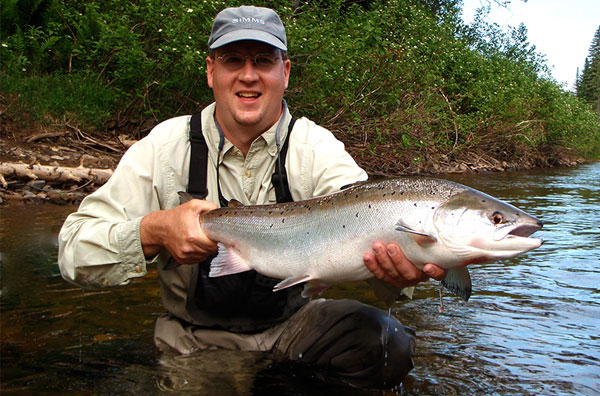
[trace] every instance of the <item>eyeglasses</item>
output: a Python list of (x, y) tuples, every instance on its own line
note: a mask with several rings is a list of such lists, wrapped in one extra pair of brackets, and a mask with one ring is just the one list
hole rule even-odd
[(277, 61), (282, 58), (273, 54), (267, 54), (269, 53), (253, 55), (244, 55), (237, 53), (229, 53), (221, 56), (217, 56), (216, 59), (220, 60), (223, 64), (226, 67), (230, 70), (237, 70), (243, 67), (245, 63), (246, 58), (250, 58), (253, 64), (257, 69), (262, 70), (269, 70), (274, 67)]

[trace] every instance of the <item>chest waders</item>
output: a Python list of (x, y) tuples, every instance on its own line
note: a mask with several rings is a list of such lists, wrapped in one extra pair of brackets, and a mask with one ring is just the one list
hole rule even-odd
[[(265, 329), (281, 322), (288, 318), (308, 301), (299, 296), (304, 285), (300, 285), (276, 292), (271, 291), (280, 280), (264, 276), (253, 270), (241, 273), (219, 277), (208, 277), (210, 265), (216, 254), (200, 263), (193, 265), (187, 296), (186, 309), (196, 323), (209, 328), (216, 328), (239, 332), (253, 332)], [(201, 113), (191, 116), (190, 127), (191, 150), (189, 176), (187, 192), (196, 198), (205, 198), (208, 192), (207, 185), (208, 147), (202, 133)], [(279, 127), (277, 133), (278, 154), (275, 170), (271, 179), (278, 203), (293, 201), (289, 188), (285, 164), (288, 146), (295, 119), (293, 117), (289, 124), (287, 137), (282, 146), (279, 141)], [(220, 206), (227, 206), (227, 200), (223, 197), (219, 186), (218, 190)], [(221, 132), (220, 153), (224, 141)], [(217, 186), (219, 184), (217, 164)]]

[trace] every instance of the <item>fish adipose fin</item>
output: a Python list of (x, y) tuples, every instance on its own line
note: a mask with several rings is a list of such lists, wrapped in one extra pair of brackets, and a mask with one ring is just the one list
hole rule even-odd
[(414, 230), (400, 221), (396, 222), (396, 230), (398, 231), (410, 233), (413, 237), (416, 243), (421, 246), (425, 244), (436, 243), (437, 239), (434, 236)]
[(458, 267), (448, 270), (446, 277), (442, 282), (442, 285), (456, 295), (460, 297), (467, 302), (471, 294), (472, 288), (470, 276), (467, 267)]
[(251, 270), (250, 266), (241, 258), (237, 254), (234, 250), (227, 248), (224, 244), (218, 243), (218, 254), (212, 261), (210, 267), (209, 277), (217, 277), (239, 273)]

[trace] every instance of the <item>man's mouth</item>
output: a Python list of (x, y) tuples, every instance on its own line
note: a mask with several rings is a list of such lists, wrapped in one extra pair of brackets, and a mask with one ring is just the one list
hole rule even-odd
[(257, 98), (262, 94), (255, 92), (238, 92), (237, 95), (238, 97), (245, 98)]

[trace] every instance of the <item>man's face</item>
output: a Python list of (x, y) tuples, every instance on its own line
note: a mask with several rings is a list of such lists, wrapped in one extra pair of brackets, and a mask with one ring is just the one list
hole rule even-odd
[(277, 59), (272, 67), (266, 69), (257, 67), (250, 58), (246, 58), (244, 64), (238, 70), (232, 70), (217, 57), (233, 53), (253, 57), (258, 54), (273, 54), (281, 59), (281, 52), (274, 47), (258, 41), (240, 41), (215, 49), (215, 58), (207, 57), (207, 83), (212, 88), (216, 104), (216, 115), (220, 125), (231, 133), (238, 130), (258, 134), (262, 133), (276, 123), (280, 116), (283, 96), (288, 85), (290, 69), (290, 60)]

